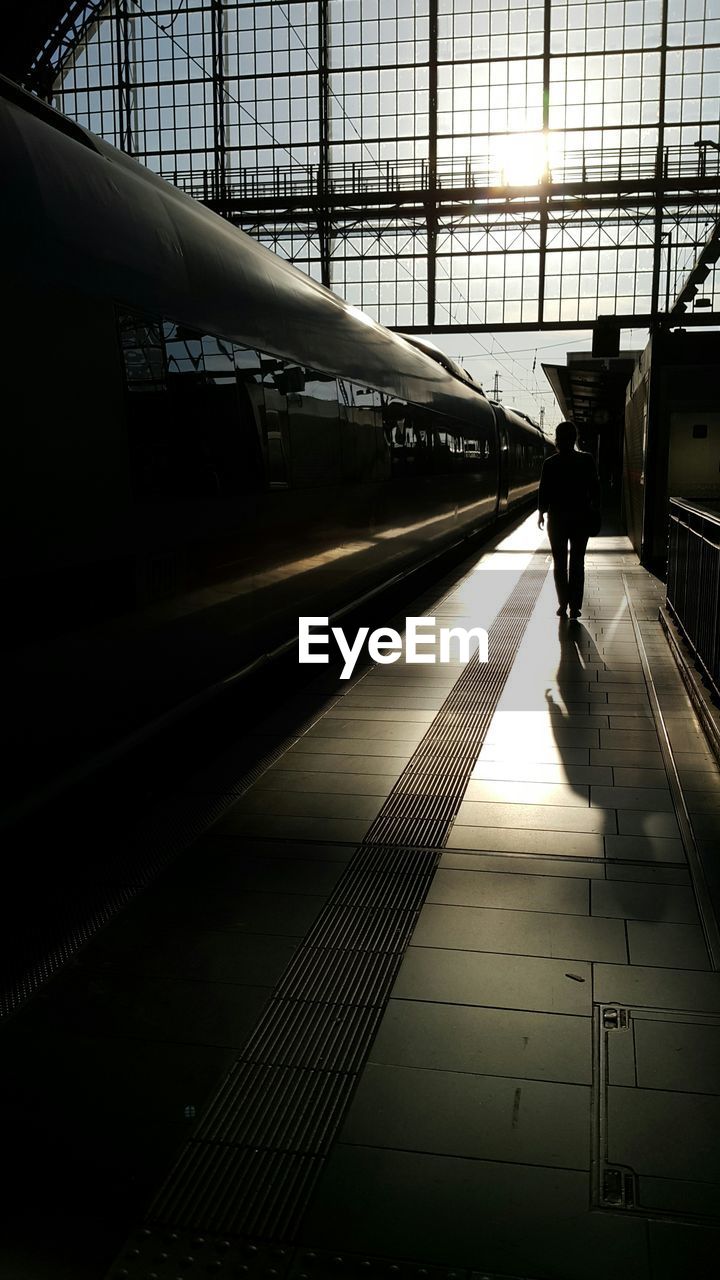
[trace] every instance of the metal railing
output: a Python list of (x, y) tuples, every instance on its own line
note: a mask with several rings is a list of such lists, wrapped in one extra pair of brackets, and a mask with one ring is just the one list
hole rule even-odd
[(720, 700), (720, 502), (699, 503), (672, 497), (670, 506), (667, 605), (711, 688), (715, 698)]
[(710, 180), (720, 177), (720, 152), (703, 150), (693, 146), (668, 146), (661, 149), (647, 147), (566, 152), (552, 167), (523, 185), (509, 182), (497, 159), (488, 156), (439, 158), (432, 173), (427, 159), (412, 160), (332, 162), (322, 168), (317, 163), (251, 168), (227, 167), (221, 176), (215, 170), (179, 170), (162, 166), (161, 175), (199, 200), (247, 200), (326, 195), (349, 196), (380, 192), (427, 192), (431, 189), (456, 190), (539, 187), (542, 181), (549, 184), (578, 183), (613, 184), (630, 181), (647, 183), (685, 179)]

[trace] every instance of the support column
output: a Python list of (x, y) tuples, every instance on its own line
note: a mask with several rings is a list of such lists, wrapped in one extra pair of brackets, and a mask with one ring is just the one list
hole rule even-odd
[(538, 323), (542, 324), (544, 320), (545, 287), (547, 254), (548, 222), (549, 218), (548, 205), (549, 183), (543, 180), (543, 189), (539, 198), (539, 260), (538, 271), (539, 275), (538, 286)]
[[(547, 164), (543, 175), (539, 206), (540, 225), (539, 229), (538, 302), (538, 324), (544, 323), (545, 282), (547, 255), (548, 222), (549, 218), (548, 203), (550, 187), (550, 179), (549, 168)], [(550, 76), (550, 66), (551, 18), (552, 0), (545, 0), (544, 9), (543, 66), (543, 78), (542, 127), (546, 148), (549, 138)]]
[(429, 76), (428, 99), (429, 140), (428, 159), (428, 190), (425, 197), (427, 248), (427, 326), (431, 332), (435, 326), (436, 312), (438, 207), (437, 174), (438, 96), (438, 0), (429, 0)]
[(663, 0), (661, 25), (659, 110), (658, 139), (655, 178), (656, 182), (655, 197), (651, 307), (652, 325), (656, 324), (659, 313), (659, 298), (660, 292), (665, 176), (665, 158), (664, 130), (666, 87), (667, 51), (668, 0)]
[(215, 199), (222, 202), (219, 211), (224, 213), (224, 203), (227, 194), (226, 177), (225, 83), (224, 30), (224, 0), (212, 0), (211, 9), (212, 86), (213, 118), (213, 144), (214, 156), (213, 179)]
[(329, 0), (320, 0), (318, 10), (319, 121), (319, 151), (317, 195), (318, 199), (318, 214), (317, 219), (320, 250), (322, 284), (331, 288), (331, 247), (330, 190), (330, 76), (329, 53)]

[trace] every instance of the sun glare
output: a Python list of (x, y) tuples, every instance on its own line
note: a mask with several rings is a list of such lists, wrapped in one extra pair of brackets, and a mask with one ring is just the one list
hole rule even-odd
[(547, 137), (541, 132), (511, 133), (496, 140), (493, 150), (494, 167), (499, 177), (500, 185), (521, 186), (529, 186), (539, 184), (547, 173), (550, 163)]

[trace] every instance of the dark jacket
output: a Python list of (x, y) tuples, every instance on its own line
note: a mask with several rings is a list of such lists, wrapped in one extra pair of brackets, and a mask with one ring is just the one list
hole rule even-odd
[(542, 470), (538, 495), (538, 509), (541, 513), (552, 512), (575, 514), (585, 512), (591, 507), (599, 507), (601, 498), (599, 481), (594, 459), (589, 453), (572, 450), (557, 453), (545, 460)]

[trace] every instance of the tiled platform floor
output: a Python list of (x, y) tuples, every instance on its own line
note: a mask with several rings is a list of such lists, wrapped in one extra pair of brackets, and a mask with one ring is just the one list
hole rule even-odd
[[(304, 1219), (299, 1243), (313, 1248), (541, 1280), (672, 1280), (715, 1276), (720, 1241), (720, 974), (713, 969), (647, 691), (626, 588), (643, 637), (699, 850), (705, 859), (720, 857), (720, 772), (704, 741), (657, 619), (661, 585), (640, 569), (626, 539), (596, 539), (588, 556), (586, 604), (579, 624), (558, 623), (549, 573), (451, 830), (351, 1105)], [(370, 668), (349, 685), (333, 686), (328, 706), (197, 847), (84, 952), (79, 962), (14, 1019), (6, 1043), (11, 1062), (13, 1115), (28, 1232), (38, 1230), (40, 1180), (57, 1179), (48, 1246), (15, 1246), (13, 1280), (99, 1277), (133, 1224), (250, 1032), (281, 975), (460, 672), (460, 667), (398, 665)], [(446, 596), (419, 600), (416, 613), (434, 613), (443, 624), (489, 625), (535, 548), (547, 545), (532, 518), (476, 562)], [(598, 1208), (604, 1164), (633, 1171), (637, 1208)], [(627, 1027), (602, 1029), (604, 1006), (630, 1011)], [(51, 1054), (53, 1119), (40, 1105)]]
[[(588, 558), (586, 602), (581, 623), (557, 622), (551, 577), (547, 580), (459, 810), (358, 1089), (303, 1231), (306, 1242), (527, 1276), (565, 1277), (710, 1275), (716, 1264), (720, 1233), (688, 1222), (692, 1214), (720, 1220), (720, 975), (712, 971), (651, 710), (624, 584), (629, 588), (698, 843), (706, 858), (720, 856), (720, 776), (695, 720), (656, 616), (661, 587), (639, 568), (627, 542), (596, 542)], [(596, 1131), (600, 1089), (609, 1163), (634, 1169), (644, 1212), (591, 1209), (601, 1143)], [(614, 1043), (601, 1081), (597, 1024), (600, 1005), (617, 1003), (633, 1010), (686, 1010), (676, 1021), (644, 1012)], [(364, 688), (391, 688), (396, 724), (434, 683), (375, 671), (350, 696), (359, 704)], [(521, 531), (531, 546), (537, 539), (530, 522)]]

